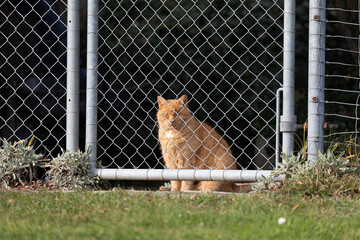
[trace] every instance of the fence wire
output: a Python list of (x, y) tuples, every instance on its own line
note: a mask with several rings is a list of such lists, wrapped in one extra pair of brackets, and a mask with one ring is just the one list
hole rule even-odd
[(348, 151), (357, 152), (357, 148), (359, 139), (359, 107), (360, 87), (359, 82), (360, 78), (359, 59), (359, 26), (359, 1), (329, 1), (327, 5), (326, 12), (327, 19), (326, 24), (326, 67), (325, 96), (326, 100), (325, 105), (325, 122), (324, 126), (325, 132), (324, 136), (326, 144), (336, 143), (346, 145)]
[(204, 121), (216, 129), (227, 141), (237, 162), (239, 169), (273, 169), (275, 158), (275, 120), (276, 90), (281, 86), (282, 78), (283, 27), (283, 1), (157, 1), (153, 0), (125, 1), (108, 0), (100, 2), (99, 13), (99, 60), (98, 71), (99, 75), (98, 94), (98, 157), (102, 168), (164, 168), (158, 137), (158, 126), (156, 118), (158, 95), (168, 99), (178, 98), (184, 94), (188, 96), (190, 109), (197, 119)]
[(22, 139), (27, 139), (32, 136), (36, 137), (36, 149), (48, 156), (54, 156), (59, 152), (61, 147), (64, 148), (65, 132), (66, 63), (66, 3), (61, 0), (6, 0), (0, 2), (0, 108), (0, 136), (8, 140), (15, 141)]
[[(103, 168), (164, 168), (158, 137), (158, 126), (156, 118), (158, 95), (167, 98), (178, 98), (184, 94), (188, 96), (190, 109), (197, 119), (206, 122), (224, 137), (231, 148), (239, 169), (273, 169), (275, 156), (275, 107), (276, 91), (282, 84), (283, 22), (283, 1), (252, 1), (248, 0), (230, 1), (219, 1), (201, 0), (197, 1), (117, 0), (101, 0), (99, 8), (99, 63), (97, 69), (99, 76), (98, 95), (98, 158)], [(0, 3), (0, 136), (13, 141), (35, 136), (37, 140), (36, 150), (53, 157), (65, 146), (66, 80), (66, 0), (5, 0)], [(325, 124), (325, 143), (337, 142), (341, 144), (351, 143), (351, 151), (357, 152), (359, 121), (360, 81), (359, 56), (359, 1), (327, 1), (326, 12), (326, 47)]]

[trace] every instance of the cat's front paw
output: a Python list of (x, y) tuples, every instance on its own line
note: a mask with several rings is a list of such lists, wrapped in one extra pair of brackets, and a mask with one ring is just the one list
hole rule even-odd
[(180, 191), (181, 187), (181, 181), (171, 181), (171, 191)]

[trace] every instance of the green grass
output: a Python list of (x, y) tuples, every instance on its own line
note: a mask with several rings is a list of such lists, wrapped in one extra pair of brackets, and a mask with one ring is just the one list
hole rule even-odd
[[(310, 198), (299, 195), (287, 196), (272, 193), (233, 195), (183, 195), (175, 194), (159, 196), (150, 192), (146, 194), (141, 193), (131, 194), (118, 190), (102, 194), (96, 194), (90, 191), (81, 191), (68, 193), (54, 192), (46, 192), (30, 193), (7, 191), (0, 191), (0, 239), (173, 239), (302, 239), (360, 239), (360, 218), (359, 197), (348, 199), (344, 197), (335, 198)], [(276, 221), (281, 217), (285, 217), (287, 222), (280, 226)]]

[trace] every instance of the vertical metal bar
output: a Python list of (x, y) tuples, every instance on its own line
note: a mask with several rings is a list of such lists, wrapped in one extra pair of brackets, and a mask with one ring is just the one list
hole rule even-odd
[(66, 121), (66, 149), (71, 151), (75, 151), (78, 149), (79, 139), (79, 98), (80, 68), (79, 64), (80, 52), (80, 4), (78, 0), (68, 0), (67, 23), (67, 103), (66, 110), (67, 114)]
[(309, 49), (308, 96), (308, 160), (316, 159), (318, 150), (322, 152), (323, 151), (324, 137), (323, 129), (324, 117), (324, 100), (325, 96), (324, 92), (325, 82), (325, 14), (326, 0), (310, 0), (309, 4)]
[(90, 150), (89, 160), (91, 164), (91, 168), (94, 174), (96, 170), (97, 147), (97, 92), (98, 76), (97, 72), (98, 58), (98, 12), (98, 0), (89, 0), (88, 3), (87, 35), (87, 72), (86, 103), (86, 145)]
[(294, 147), (294, 133), (296, 130), (296, 117), (294, 114), (294, 109), (295, 105), (294, 101), (295, 77), (295, 9), (295, 0), (285, 0), (284, 3), (284, 56), (283, 77), (283, 114), (281, 117), (281, 132), (283, 132), (282, 143), (283, 148), (283, 152), (288, 155), (293, 151)]
[(280, 124), (281, 106), (281, 96), (280, 92), (284, 91), (283, 90), (283, 88), (279, 88), (276, 93), (276, 138), (275, 161), (275, 169), (277, 169), (279, 164), (280, 156)]

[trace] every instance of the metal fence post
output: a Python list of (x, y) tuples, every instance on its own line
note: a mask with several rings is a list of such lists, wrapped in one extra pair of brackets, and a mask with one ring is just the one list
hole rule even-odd
[(284, 2), (284, 49), (283, 80), (283, 114), (280, 121), (280, 131), (283, 132), (283, 136), (282, 140), (283, 144), (283, 152), (288, 155), (293, 151), (294, 147), (294, 133), (296, 130), (296, 117), (294, 114), (294, 107), (295, 71), (295, 12), (296, 0), (288, 0)]
[(87, 35), (87, 76), (86, 99), (86, 145), (90, 150), (89, 160), (91, 164), (91, 168), (94, 173), (96, 167), (97, 147), (97, 93), (98, 75), (97, 73), (98, 55), (97, 51), (98, 47), (98, 0), (89, 0), (88, 3)]
[(75, 151), (78, 149), (79, 139), (79, 89), (80, 77), (79, 73), (80, 43), (80, 5), (79, 1), (75, 0), (68, 0), (67, 25), (68, 28), (67, 33), (67, 99), (67, 104), (66, 109), (67, 113), (66, 124), (66, 149), (71, 151)]
[(326, 0), (310, 0), (309, 9), (309, 55), (308, 90), (308, 160), (316, 159), (317, 151), (323, 151), (324, 137), (323, 127), (324, 119), (324, 104), (325, 96), (324, 92), (325, 82), (325, 14)]

